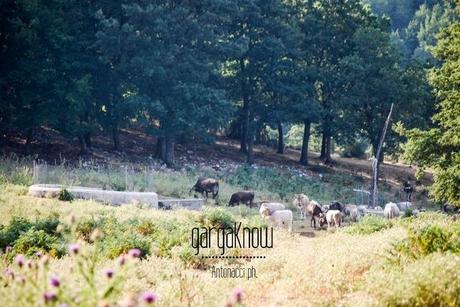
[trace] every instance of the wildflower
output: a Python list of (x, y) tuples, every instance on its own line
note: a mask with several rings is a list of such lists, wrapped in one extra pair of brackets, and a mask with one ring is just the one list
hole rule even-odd
[(25, 259), (24, 255), (20, 254), (15, 257), (15, 262), (19, 267), (23, 267), (25, 263)]
[(60, 286), (60, 281), (57, 275), (53, 275), (50, 279), (49, 283), (50, 283), (51, 286), (56, 287), (56, 288)]
[(45, 303), (48, 303), (53, 301), (56, 300), (57, 297), (55, 293), (53, 292), (45, 292), (43, 295), (43, 297), (45, 301)]
[(74, 254), (77, 255), (79, 253), (80, 249), (80, 245), (77, 243), (73, 243), (75, 244), (70, 244), (69, 247), (69, 251)]
[(57, 306), (59, 307), (69, 307), (69, 305), (65, 303), (62, 303)]
[(158, 299), (157, 295), (154, 293), (146, 291), (141, 295), (142, 299), (145, 303), (150, 304), (155, 303)]
[(232, 295), (235, 301), (239, 303), (242, 301), (243, 293), (244, 295), (244, 290), (242, 288), (238, 287), (237, 287), (233, 289)]
[(9, 277), (14, 280), (15, 278), (15, 273), (12, 269), (8, 268), (5, 271), (6, 276)]
[(141, 255), (141, 251), (139, 249), (135, 248), (134, 249), (130, 249), (128, 252), (129, 256), (131, 256), (133, 258), (139, 258)]
[(114, 274), (114, 270), (109, 268), (110, 269), (106, 269), (104, 272), (107, 278), (111, 279), (112, 278)]
[(26, 283), (26, 279), (25, 276), (21, 275), (20, 277), (19, 275), (19, 281), (24, 285)]
[(40, 252), (36, 252), (35, 255), (36, 257), (40, 259), (43, 255), (44, 254)]
[(5, 247), (5, 253), (7, 254), (12, 251), (12, 247), (8, 245), (8, 246)]

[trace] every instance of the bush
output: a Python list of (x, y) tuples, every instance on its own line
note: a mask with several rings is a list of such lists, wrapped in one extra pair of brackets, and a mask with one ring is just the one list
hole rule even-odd
[(436, 253), (416, 261), (403, 268), (395, 267), (384, 272), (378, 271), (372, 272), (367, 280), (368, 285), (367, 289), (368, 293), (376, 298), (381, 306), (459, 306), (460, 280), (457, 275), (460, 271), (460, 256), (449, 253), (444, 254)]
[(364, 142), (360, 141), (356, 141), (351, 144), (345, 145), (342, 150), (340, 154), (342, 157), (353, 158), (363, 159), (367, 158), (366, 153), (366, 152), (368, 145)]
[(58, 237), (47, 234), (44, 230), (37, 230), (34, 226), (26, 232), (20, 235), (20, 236), (15, 242), (13, 246), (13, 254), (23, 254), (29, 256), (35, 255), (38, 252), (47, 253), (54, 257), (64, 255), (64, 250), (60, 246)]
[(350, 234), (355, 234), (364, 235), (371, 234), (378, 231), (385, 229), (391, 228), (393, 225), (393, 221), (384, 218), (379, 216), (370, 215), (366, 215), (357, 223), (347, 228), (346, 232)]
[(200, 224), (207, 227), (208, 226), (214, 227), (229, 228), (233, 227), (235, 222), (233, 216), (224, 209), (218, 208), (215, 208), (211, 209), (206, 209), (202, 214), (199, 219)]
[(96, 220), (93, 218), (85, 220), (83, 220), (78, 222), (75, 228), (75, 233), (76, 237), (83, 240), (87, 242), (91, 242), (91, 235), (97, 228), (103, 224), (103, 220)]
[(71, 202), (75, 199), (74, 198), (73, 194), (66, 189), (64, 188), (63, 188), (59, 191), (58, 198), (61, 201), (66, 201)]
[(131, 249), (137, 248), (137, 249), (141, 250), (142, 258), (150, 254), (150, 242), (147, 240), (142, 238), (131, 232), (119, 232), (115, 235), (105, 236), (103, 240), (97, 242), (98, 249), (103, 256), (110, 259), (113, 259), (121, 255), (127, 253)]
[(391, 252), (393, 258), (399, 261), (403, 259), (417, 259), (430, 254), (438, 252), (451, 252), (460, 254), (460, 225), (448, 225), (450, 226), (435, 224), (429, 224), (419, 227), (413, 227), (408, 229), (408, 237), (400, 242), (394, 245), (394, 248)]

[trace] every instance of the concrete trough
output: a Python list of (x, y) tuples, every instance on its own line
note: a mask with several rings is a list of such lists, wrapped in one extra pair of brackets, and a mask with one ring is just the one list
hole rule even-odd
[(203, 199), (179, 199), (165, 198), (161, 198), (158, 202), (158, 207), (165, 210), (182, 209), (194, 210), (199, 211), (203, 209), (204, 201)]
[(154, 192), (134, 192), (122, 191), (104, 190), (96, 188), (92, 188), (76, 186), (70, 187), (52, 184), (37, 184), (29, 187), (28, 195), (36, 197), (41, 197), (54, 198), (58, 196), (60, 190), (63, 188), (72, 193), (75, 198), (79, 199), (94, 200), (115, 205), (128, 204), (134, 202), (138, 202), (146, 204), (153, 208), (158, 208), (158, 195)]

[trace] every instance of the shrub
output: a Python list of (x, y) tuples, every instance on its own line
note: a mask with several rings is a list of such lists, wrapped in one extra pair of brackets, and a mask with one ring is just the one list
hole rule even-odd
[(370, 274), (367, 279), (367, 288), (368, 293), (376, 298), (381, 306), (459, 306), (460, 280), (457, 275), (460, 271), (460, 256), (449, 253), (444, 254), (436, 253), (413, 262), (401, 269), (395, 267), (386, 271), (375, 271)]
[(234, 226), (235, 221), (232, 215), (225, 210), (220, 208), (214, 208), (210, 209), (206, 209), (202, 214), (200, 217), (199, 222), (204, 226), (208, 226), (226, 228), (230, 228)]
[(394, 249), (390, 252), (395, 260), (410, 259), (417, 259), (436, 252), (451, 252), (460, 254), (460, 225), (450, 225), (448, 226), (436, 224), (428, 224), (423, 226), (408, 228), (408, 237), (400, 242), (394, 245)]
[(105, 236), (103, 240), (97, 242), (98, 249), (103, 256), (110, 259), (113, 259), (121, 255), (127, 253), (131, 249), (139, 249), (144, 257), (150, 254), (150, 242), (147, 240), (140, 237), (133, 233), (129, 232), (120, 232), (115, 235)]
[(350, 234), (355, 234), (364, 235), (371, 234), (378, 231), (390, 228), (394, 225), (392, 221), (379, 216), (369, 215), (365, 215), (360, 221), (360, 222), (353, 225), (347, 228), (346, 232)]
[(366, 150), (368, 146), (365, 142), (360, 141), (356, 141), (351, 144), (345, 145), (342, 150), (340, 154), (343, 157), (363, 159), (367, 158), (366, 157)]
[(58, 198), (61, 201), (66, 201), (71, 202), (75, 199), (74, 198), (73, 194), (66, 189), (64, 188), (63, 188), (59, 191)]
[(75, 233), (76, 237), (81, 239), (87, 242), (91, 242), (91, 235), (96, 228), (97, 228), (103, 224), (103, 220), (96, 220), (93, 218), (90, 219), (82, 220), (78, 222), (75, 228)]
[(65, 253), (59, 244), (59, 239), (55, 236), (49, 235), (43, 230), (37, 230), (34, 226), (26, 232), (20, 235), (20, 236), (15, 242), (13, 246), (13, 254), (24, 254), (28, 256), (35, 255), (37, 252), (48, 253), (52, 256), (61, 256)]

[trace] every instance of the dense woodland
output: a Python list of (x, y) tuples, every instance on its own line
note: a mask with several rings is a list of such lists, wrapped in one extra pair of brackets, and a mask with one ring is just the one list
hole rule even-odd
[(70, 143), (77, 139), (82, 153), (91, 151), (91, 137), (100, 132), (111, 136), (114, 150), (122, 150), (119, 133), (122, 128), (139, 129), (157, 138), (155, 156), (174, 166), (174, 148), (176, 143), (211, 142), (216, 133), (240, 140), (240, 150), (252, 164), (254, 141), (263, 142), (267, 129), (277, 131), (278, 152), (283, 153), (286, 128), (295, 125), (303, 128), (300, 164), (307, 165), (309, 141), (312, 133), (320, 139), (321, 159), (330, 163), (333, 144), (345, 146), (365, 141), (375, 155), (385, 119), (393, 102), (393, 129), (388, 132), (382, 155), (404, 153), (407, 159), (423, 168), (430, 167), (436, 170), (435, 199), (460, 204), (460, 105), (459, 85), (460, 25), (455, 2), (438, 0), (289, 0), (135, 1), (25, 0), (0, 0), (0, 136), (16, 133), (23, 134), (30, 145), (38, 128), (46, 126), (68, 137)]

